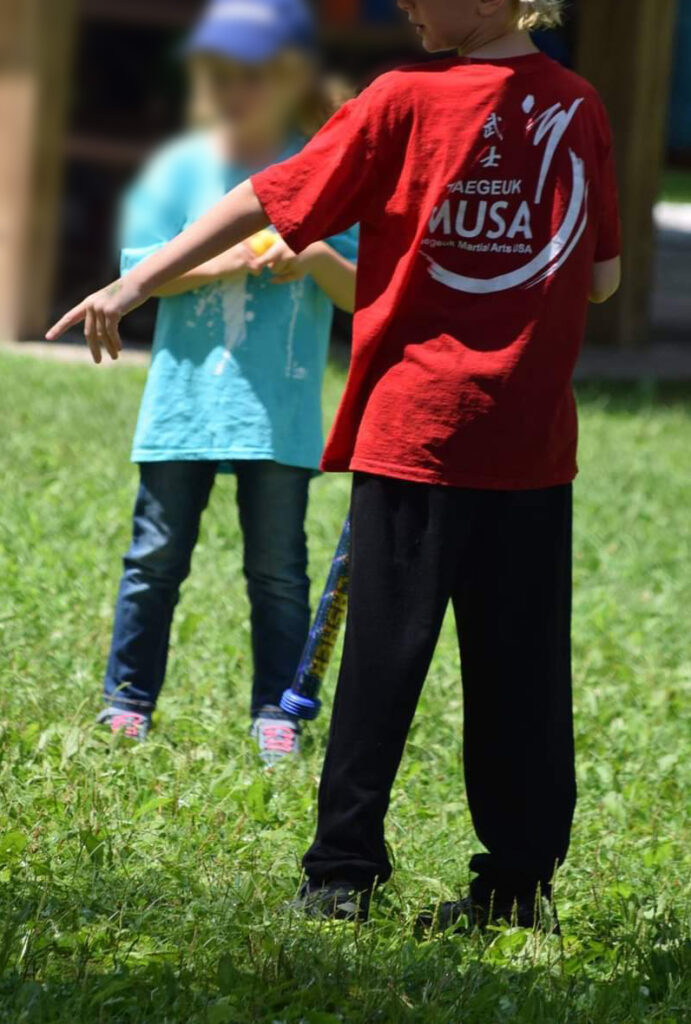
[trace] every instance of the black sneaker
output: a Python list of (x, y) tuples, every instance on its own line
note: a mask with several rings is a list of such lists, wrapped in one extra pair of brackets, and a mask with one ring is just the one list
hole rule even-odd
[(295, 904), (306, 916), (317, 919), (359, 922), (363, 923), (368, 920), (371, 894), (370, 890), (362, 890), (348, 881), (340, 880), (319, 884), (308, 880), (302, 886)]
[(492, 902), (488, 905), (477, 901), (470, 896), (455, 902), (446, 902), (441, 904), (433, 911), (426, 911), (420, 914), (417, 920), (417, 928), (425, 933), (451, 931), (455, 934), (466, 933), (476, 930), (486, 930), (490, 925), (504, 924), (546, 934), (561, 935), (560, 928), (555, 907), (545, 898), (536, 896), (528, 900), (515, 899), (511, 904)]

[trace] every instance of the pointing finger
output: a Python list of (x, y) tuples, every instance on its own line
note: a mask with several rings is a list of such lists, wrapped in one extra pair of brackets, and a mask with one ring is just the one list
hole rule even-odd
[(85, 319), (86, 313), (86, 303), (83, 302), (68, 312), (54, 325), (45, 333), (46, 340), (52, 341), (63, 335), (65, 332)]

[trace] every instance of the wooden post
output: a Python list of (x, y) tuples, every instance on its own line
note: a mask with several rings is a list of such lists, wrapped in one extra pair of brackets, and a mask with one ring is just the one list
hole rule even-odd
[(604, 307), (592, 311), (588, 339), (597, 344), (624, 347), (641, 346), (649, 340), (651, 295), (655, 239), (652, 212), (658, 193), (664, 157), (677, 0), (581, 0), (578, 9), (577, 69), (600, 90), (613, 123), (619, 179), (623, 233), (623, 284), (619, 295)]
[(2, 0), (0, 7), (0, 150), (3, 155), (0, 165), (0, 339), (40, 337), (46, 326), (51, 304), (61, 192), (63, 140), (73, 45), (76, 29), (77, 0)]

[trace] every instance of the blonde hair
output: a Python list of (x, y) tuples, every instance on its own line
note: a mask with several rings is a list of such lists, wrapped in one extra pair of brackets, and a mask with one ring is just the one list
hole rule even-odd
[(564, 10), (564, 0), (515, 0), (517, 27), (526, 30), (530, 30), (556, 27), (562, 23)]
[(330, 118), (350, 99), (356, 94), (344, 80), (330, 76), (326, 77), (318, 76), (313, 89), (302, 104), (298, 117), (298, 125), (301, 132), (306, 136), (310, 137), (317, 133)]
[[(310, 58), (298, 51), (286, 51), (273, 59), (272, 63), (285, 75), (296, 81), (300, 81), (302, 77), (301, 71), (305, 73), (304, 89), (291, 116), (292, 127), (304, 136), (312, 137), (355, 93), (344, 80), (323, 74), (320, 67)], [(192, 127), (203, 128), (212, 125), (217, 119), (214, 99), (204, 72), (207, 62), (203, 54), (191, 59), (192, 83), (188, 103), (188, 122)]]

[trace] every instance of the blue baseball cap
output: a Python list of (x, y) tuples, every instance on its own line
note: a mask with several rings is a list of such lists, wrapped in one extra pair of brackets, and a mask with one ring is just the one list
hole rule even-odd
[(282, 50), (294, 48), (310, 51), (316, 50), (316, 26), (314, 18), (305, 0), (212, 0), (187, 41), (185, 49), (188, 53), (212, 53), (249, 63), (261, 62), (270, 59)]

